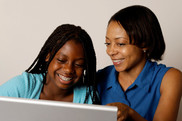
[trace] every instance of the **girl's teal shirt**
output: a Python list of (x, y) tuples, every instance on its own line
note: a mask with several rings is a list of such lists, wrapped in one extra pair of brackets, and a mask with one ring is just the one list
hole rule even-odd
[[(43, 86), (43, 75), (41, 74), (35, 74), (24, 72), (22, 74), (15, 77), (11, 79), (5, 83), (0, 86), (0, 96), (15, 97), (21, 98), (38, 99), (40, 98), (40, 96)], [(73, 103), (79, 103), (83, 104), (85, 100), (87, 90), (86, 86), (79, 86), (74, 88), (74, 92)], [(87, 101), (87, 104), (91, 104), (93, 103), (90, 94)]]

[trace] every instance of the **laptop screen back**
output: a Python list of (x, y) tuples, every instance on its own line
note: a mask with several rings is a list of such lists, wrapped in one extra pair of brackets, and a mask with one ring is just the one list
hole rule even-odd
[(52, 101), (46, 100), (36, 100), (28, 99), (16, 98), (4, 97), (0, 97), (0, 119), (3, 121), (116, 121), (117, 119), (117, 109), (116, 107), (108, 106), (97, 105), (81, 104), (77, 104), (69, 102)]

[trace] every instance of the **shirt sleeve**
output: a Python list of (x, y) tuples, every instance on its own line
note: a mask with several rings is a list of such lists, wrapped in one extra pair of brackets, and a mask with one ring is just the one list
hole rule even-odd
[(5, 83), (0, 86), (0, 96), (14, 97), (25, 98), (35, 99), (39, 99), (40, 95), (43, 85), (43, 78), (42, 74), (33, 74), (25, 72), (22, 73), (22, 74), (15, 77), (11, 79)]
[(0, 96), (16, 97), (24, 97), (25, 93), (25, 86), (24, 88), (25, 83), (24, 79), (22, 75), (19, 75), (9, 80), (0, 86)]

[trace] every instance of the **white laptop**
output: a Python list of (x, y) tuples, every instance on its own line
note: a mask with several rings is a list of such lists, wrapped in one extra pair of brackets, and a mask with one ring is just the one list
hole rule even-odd
[(109, 106), (96, 105), (82, 104), (78, 104), (67, 102), (56, 101), (42, 100), (36, 100), (19, 98), (1, 97), (0, 98), (0, 120), (3, 121), (117, 121), (117, 107)]

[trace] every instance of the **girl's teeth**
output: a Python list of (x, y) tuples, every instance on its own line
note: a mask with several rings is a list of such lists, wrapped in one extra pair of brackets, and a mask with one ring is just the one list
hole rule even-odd
[(72, 78), (65, 77), (59, 74), (59, 76), (62, 80), (66, 81), (70, 81)]

